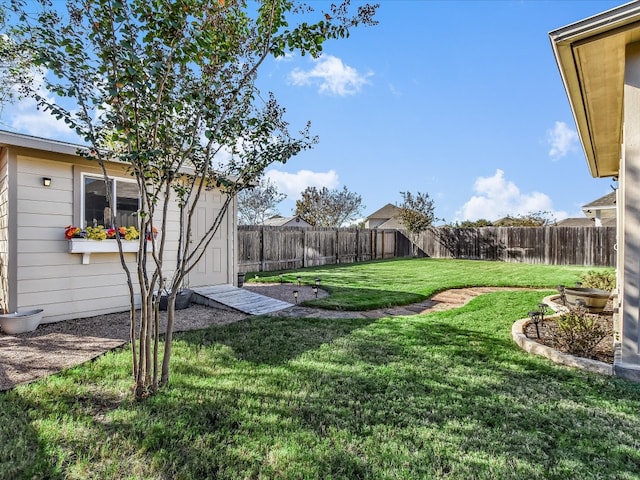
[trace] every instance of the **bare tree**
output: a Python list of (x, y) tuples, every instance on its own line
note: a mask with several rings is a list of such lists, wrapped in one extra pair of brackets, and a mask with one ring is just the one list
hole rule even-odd
[(364, 207), (361, 196), (348, 190), (345, 185), (342, 190), (330, 190), (325, 187), (319, 189), (315, 187), (307, 187), (301, 194), (301, 198), (296, 201), (295, 211), (295, 215), (299, 216), (313, 226), (322, 227), (340, 227), (357, 220), (362, 213)]
[(240, 224), (249, 225), (259, 225), (264, 223), (265, 219), (280, 214), (275, 207), (286, 198), (285, 194), (279, 192), (276, 185), (269, 179), (263, 177), (257, 186), (243, 190), (238, 193), (238, 206), (239, 220)]

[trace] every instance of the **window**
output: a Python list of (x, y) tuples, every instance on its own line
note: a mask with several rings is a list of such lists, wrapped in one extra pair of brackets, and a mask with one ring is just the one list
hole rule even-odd
[(83, 227), (101, 225), (107, 228), (112, 228), (111, 214), (106, 193), (106, 187), (110, 190), (114, 199), (115, 216), (118, 226), (138, 226), (137, 215), (139, 208), (139, 194), (136, 182), (111, 177), (106, 185), (103, 177), (97, 176), (84, 175), (82, 184), (83, 190), (82, 197), (83, 201), (82, 210)]

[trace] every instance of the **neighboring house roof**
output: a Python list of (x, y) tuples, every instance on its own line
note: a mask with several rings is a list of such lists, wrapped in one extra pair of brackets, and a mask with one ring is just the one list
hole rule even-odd
[[(591, 227), (595, 226), (595, 218), (586, 218), (580, 217), (578, 218), (567, 218), (562, 220), (555, 223), (554, 226), (561, 227)], [(616, 227), (616, 218), (607, 218), (602, 220), (602, 226), (607, 227)]]
[(603, 196), (587, 204), (582, 207), (583, 210), (590, 209), (598, 209), (602, 210), (607, 209), (616, 209), (616, 192), (614, 191)]
[(578, 217), (580, 218), (566, 218), (555, 223), (554, 226), (561, 227), (589, 227), (594, 226), (594, 220), (590, 218)]
[(552, 31), (549, 35), (565, 89), (567, 94), (592, 176), (597, 177), (613, 176), (618, 174), (622, 138), (623, 106), (624, 96), (622, 92), (624, 84), (627, 46), (638, 41), (640, 33), (640, 2), (632, 2), (565, 27)]
[(381, 224), (376, 227), (376, 228), (383, 229), (406, 229), (405, 225), (402, 223), (399, 217), (395, 217), (387, 220)]
[(390, 219), (398, 215), (399, 215), (401, 209), (393, 204), (388, 203), (383, 207), (371, 214), (365, 219)]
[(616, 196), (616, 192), (614, 191), (581, 207), (587, 217), (592, 218), (596, 216), (597, 211), (603, 219), (608, 218), (615, 218), (617, 213)]
[(279, 227), (287, 226), (308, 227), (313, 226), (298, 216), (290, 217), (283, 217), (278, 215), (267, 219), (263, 223), (264, 226), (281, 226)]
[(401, 208), (389, 203), (384, 206), (367, 217), (365, 219), (365, 228), (382, 228), (395, 229), (404, 228), (400, 220), (400, 209)]

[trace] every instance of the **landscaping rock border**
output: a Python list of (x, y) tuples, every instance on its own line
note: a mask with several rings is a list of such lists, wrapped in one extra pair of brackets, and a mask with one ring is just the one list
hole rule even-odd
[(614, 376), (613, 365), (595, 360), (583, 358), (562, 352), (537, 342), (527, 337), (524, 333), (528, 324), (532, 321), (527, 318), (516, 321), (512, 326), (511, 334), (513, 339), (521, 348), (529, 353), (545, 357), (558, 364), (581, 369), (603, 375)]

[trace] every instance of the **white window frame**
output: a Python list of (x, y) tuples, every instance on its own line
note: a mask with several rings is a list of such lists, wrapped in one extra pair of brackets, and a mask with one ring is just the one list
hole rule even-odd
[[(88, 178), (98, 180), (104, 182), (104, 175), (97, 173), (85, 172), (81, 172), (80, 179), (80, 228), (86, 228), (85, 221), (85, 179)], [(117, 201), (116, 194), (118, 182), (123, 182), (136, 184), (135, 180), (127, 179), (126, 178), (109, 175), (108, 178), (112, 185), (112, 191), (111, 193), (113, 201), (113, 210), (112, 215), (117, 216)], [(138, 208), (137, 212), (139, 212), (141, 207), (140, 197), (138, 197)], [(136, 226), (137, 229), (140, 226)]]

